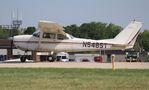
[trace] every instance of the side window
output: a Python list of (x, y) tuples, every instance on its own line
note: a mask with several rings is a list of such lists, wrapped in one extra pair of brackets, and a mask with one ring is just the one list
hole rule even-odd
[(40, 36), (40, 32), (35, 33), (37, 32), (33, 33), (33, 36), (38, 37)]
[(43, 33), (43, 38), (54, 39), (55, 39), (55, 34), (49, 33)]
[(57, 37), (58, 41), (59, 40), (69, 39), (64, 35), (58, 34)]

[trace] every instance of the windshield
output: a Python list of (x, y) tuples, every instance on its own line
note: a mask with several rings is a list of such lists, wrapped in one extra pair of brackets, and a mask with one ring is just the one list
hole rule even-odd
[(66, 59), (66, 56), (62, 56), (62, 59)]
[(32, 35), (36, 37), (39, 37), (40, 35), (40, 31), (39, 30), (35, 32), (32, 34)]
[(128, 52), (127, 57), (128, 58), (137, 58), (137, 52)]
[(71, 39), (74, 39), (75, 37), (69, 34), (66, 34), (67, 37)]
[(132, 56), (133, 55), (137, 55), (137, 53), (135, 52), (127, 52), (129, 53), (127, 54)]
[(70, 35), (71, 39), (76, 38), (74, 36)]

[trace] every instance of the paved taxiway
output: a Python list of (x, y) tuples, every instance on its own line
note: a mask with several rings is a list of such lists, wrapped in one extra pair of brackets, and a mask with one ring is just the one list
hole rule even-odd
[[(96, 68), (107, 69), (111, 69), (112, 65), (111, 63), (104, 63), (88, 62), (41, 62), (33, 63), (33, 61), (28, 61), (24, 63), (22, 63), (18, 60), (10, 60), (6, 61), (1, 61), (0, 64), (0, 68)], [(115, 68), (118, 69), (149, 69), (149, 63), (141, 62), (116, 62), (115, 64)]]

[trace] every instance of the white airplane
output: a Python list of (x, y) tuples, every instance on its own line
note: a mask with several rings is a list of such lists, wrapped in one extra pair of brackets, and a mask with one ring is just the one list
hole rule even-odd
[[(96, 40), (86, 39), (76, 38), (64, 32), (64, 28), (56, 23), (51, 21), (39, 21), (38, 25), (39, 29), (39, 30), (35, 32), (31, 35), (22, 35), (14, 36), (13, 39), (14, 45), (18, 48), (25, 51), (25, 52), (30, 51), (49, 52), (49, 56), (48, 60), (50, 61), (54, 61), (54, 53), (63, 52), (75, 52), (90, 51), (109, 50), (122, 50), (126, 49), (133, 48), (134, 44), (136, 40), (140, 30), (142, 26), (142, 23), (140, 22), (135, 21), (131, 21), (129, 25), (116, 36), (115, 38), (111, 39)], [(23, 62), (25, 62), (26, 58), (25, 56), (24, 56), (19, 59)]]

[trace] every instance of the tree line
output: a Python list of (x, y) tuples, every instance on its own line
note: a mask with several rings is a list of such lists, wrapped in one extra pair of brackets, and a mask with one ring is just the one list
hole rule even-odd
[[(69, 25), (64, 27), (66, 33), (68, 33), (74, 36), (74, 37), (90, 39), (98, 40), (103, 39), (113, 38), (122, 30), (124, 29), (120, 26), (116, 25), (112, 23), (107, 24), (109, 23), (97, 22), (92, 22), (88, 23), (84, 23), (79, 26), (75, 24)], [(142, 50), (149, 51), (149, 30), (143, 30), (145, 31), (141, 32), (140, 33), (135, 44), (134, 48), (137, 52), (138, 51)], [(34, 27), (27, 27), (27, 28), (20, 31), (21, 30), (13, 30), (3, 29), (1, 26), (0, 29), (0, 38), (7, 38), (15, 35), (22, 34), (32, 34), (35, 30), (36, 32), (36, 28)]]
[(20, 30), (19, 28), (19, 30), (15, 29), (9, 29), (0, 27), (0, 39), (5, 39), (16, 35), (27, 34), (31, 35), (32, 33), (36, 31), (36, 28), (34, 27), (28, 27)]
[(76, 37), (81, 38), (93, 39), (97, 40), (102, 39), (113, 38), (123, 29), (119, 26), (111, 23), (110, 24), (99, 22), (93, 22), (89, 23), (85, 23), (79, 26), (78, 26), (75, 24), (68, 26), (64, 27), (66, 33), (68, 33)]

